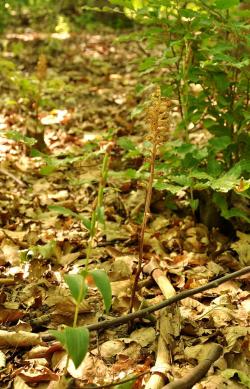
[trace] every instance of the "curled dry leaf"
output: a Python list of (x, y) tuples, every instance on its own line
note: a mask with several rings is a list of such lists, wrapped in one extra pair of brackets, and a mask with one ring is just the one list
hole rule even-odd
[(0, 346), (22, 347), (25, 347), (32, 346), (40, 344), (41, 340), (39, 334), (31, 333), (23, 331), (14, 332), (14, 331), (9, 332), (9, 331), (0, 330)]
[(250, 335), (250, 327), (236, 326), (232, 326), (224, 329), (223, 332), (225, 336), (227, 342), (227, 346), (225, 349), (226, 353), (227, 352), (231, 351), (234, 347), (237, 341), (237, 339), (242, 338), (244, 339), (245, 337)]
[(100, 346), (100, 352), (102, 357), (107, 359), (117, 355), (125, 349), (125, 345), (123, 341), (124, 340), (118, 339), (114, 340), (111, 340), (104, 343)]
[(16, 321), (24, 316), (24, 314), (22, 311), (15, 309), (6, 309), (0, 306), (0, 323), (7, 323), (16, 322)]
[(110, 279), (113, 281), (125, 280), (131, 277), (133, 265), (133, 262), (137, 260), (138, 259), (134, 257), (136, 256), (130, 256), (129, 255), (125, 256), (117, 257), (112, 265), (112, 267), (111, 271), (109, 275)]
[(112, 294), (113, 296), (117, 296), (120, 297), (124, 295), (127, 295), (128, 291), (131, 287), (131, 279), (128, 279), (126, 280), (111, 282)]
[(17, 376), (16, 378), (15, 376), (14, 383), (14, 387), (12, 388), (17, 389), (30, 389), (30, 388), (21, 377)]
[(239, 259), (242, 265), (249, 265), (250, 261), (250, 235), (239, 231), (237, 231), (237, 236), (239, 239), (239, 240), (231, 245), (231, 248), (235, 250), (238, 254), (239, 255)]
[(91, 356), (87, 354), (87, 355), (79, 367), (76, 370), (72, 361), (70, 360), (68, 368), (68, 372), (70, 373), (72, 377), (77, 378), (81, 378), (79, 379), (84, 380), (88, 383), (94, 383), (98, 384), (103, 382), (103, 378), (107, 375), (110, 376), (109, 373), (109, 369), (107, 365), (98, 357)]
[(137, 342), (138, 343), (143, 347), (145, 347), (154, 342), (156, 337), (155, 329), (152, 327), (147, 327), (149, 328), (144, 328), (138, 329), (134, 331), (130, 334), (130, 338)]
[(17, 375), (21, 377), (25, 382), (34, 383), (44, 381), (57, 381), (59, 380), (59, 376), (46, 367), (42, 366), (38, 366), (40, 367), (32, 368), (22, 368), (15, 371), (15, 375)]
[(188, 347), (185, 348), (184, 353), (184, 354), (187, 359), (192, 361), (193, 359), (197, 359), (195, 360), (200, 361), (206, 359), (207, 355), (208, 355), (215, 344), (216, 343), (207, 343), (203, 344), (199, 344), (194, 346)]

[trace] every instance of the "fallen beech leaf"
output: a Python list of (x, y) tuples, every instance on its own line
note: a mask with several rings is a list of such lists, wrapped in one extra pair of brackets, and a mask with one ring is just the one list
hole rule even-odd
[(27, 369), (23, 368), (16, 370), (15, 375), (17, 375), (21, 377), (25, 382), (29, 382), (32, 383), (44, 381), (49, 381), (54, 380), (52, 381), (57, 381), (61, 378), (59, 376), (46, 367), (42, 366), (34, 368), (29, 368)]
[(36, 334), (23, 331), (13, 332), (6, 331), (2, 330), (0, 330), (0, 346), (24, 347), (37, 345), (41, 342), (39, 334)]
[(1, 231), (5, 232), (7, 236), (14, 240), (16, 240), (22, 242), (23, 242), (24, 238), (27, 233), (27, 231), (14, 231), (6, 229), (1, 229)]
[(149, 328), (144, 328), (138, 329), (134, 331), (130, 334), (130, 338), (137, 342), (138, 343), (143, 347), (145, 347), (154, 342), (156, 335), (155, 331), (153, 327), (147, 327)]
[(238, 253), (239, 257), (239, 261), (240, 261), (242, 265), (248, 265), (250, 262), (250, 258), (249, 254), (250, 250), (250, 238), (249, 234), (246, 234), (239, 231), (237, 231), (237, 236), (239, 239), (239, 240), (231, 245), (231, 248), (235, 250)]
[(226, 340), (228, 345), (227, 346), (225, 349), (226, 352), (228, 352), (231, 350), (232, 350), (236, 343), (237, 339), (242, 337), (243, 338), (248, 335), (250, 334), (250, 327), (235, 326), (231, 326), (224, 329), (223, 332), (225, 335)]
[(76, 260), (80, 255), (80, 252), (75, 252), (77, 253), (69, 253), (62, 256), (58, 259), (57, 260), (57, 261), (60, 265), (65, 266), (70, 264)]
[(99, 358), (100, 357), (90, 356), (88, 353), (86, 357), (83, 361), (80, 366), (76, 369), (72, 360), (70, 358), (68, 369), (68, 371), (72, 377), (81, 379), (82, 380), (87, 380), (87, 382), (99, 381), (103, 382), (103, 379), (108, 372), (108, 368), (104, 361)]
[(14, 388), (12, 389), (29, 389), (31, 388), (27, 385), (26, 384), (22, 378), (18, 376), (16, 378), (15, 376), (14, 383)]
[(216, 343), (207, 343), (205, 344), (199, 344), (194, 346), (186, 347), (184, 351), (184, 354), (187, 359), (187, 360), (191, 360), (195, 359), (198, 361), (200, 361), (206, 358), (209, 353), (211, 349), (215, 344)]
[(127, 279), (129, 280), (123, 280), (119, 281), (111, 282), (112, 294), (113, 296), (117, 296), (121, 297), (123, 295), (127, 295), (128, 292), (127, 292), (131, 287), (131, 279)]
[(14, 309), (7, 309), (0, 307), (0, 323), (7, 323), (16, 322), (16, 321), (24, 316), (24, 313), (18, 310)]
[(38, 358), (46, 357), (49, 347), (47, 346), (43, 346), (39, 345), (34, 347), (25, 354), (25, 358), (27, 359), (31, 359)]
[(6, 263), (7, 262), (11, 263), (12, 266), (16, 266), (20, 264), (19, 250), (18, 246), (12, 243), (8, 243), (10, 244), (3, 244), (1, 247)]
[(124, 342), (122, 340), (118, 339), (114, 340), (111, 340), (104, 343), (100, 346), (100, 352), (102, 357), (105, 358), (110, 358), (117, 355), (118, 354), (124, 350), (125, 346)]

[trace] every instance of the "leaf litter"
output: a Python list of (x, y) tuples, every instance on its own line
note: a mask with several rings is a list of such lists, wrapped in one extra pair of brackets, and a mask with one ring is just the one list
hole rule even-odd
[[(124, 159), (119, 143), (122, 136), (134, 137), (140, 146), (145, 136), (145, 125), (142, 115), (130, 117), (140, 100), (135, 94), (135, 86), (140, 77), (135, 62), (143, 55), (135, 42), (114, 44), (115, 35), (104, 28), (101, 34), (84, 32), (70, 36), (59, 49), (60, 55), (54, 57), (49, 67), (57, 87), (51, 90), (58, 107), (40, 113), (39, 119), (44, 128), (48, 155), (31, 157), (22, 143), (2, 137), (0, 173), (1, 186), (0, 201), (1, 226), (0, 235), (0, 281), (1, 289), (0, 372), (1, 388), (8, 388), (12, 382), (15, 388), (61, 388), (66, 387), (61, 377), (66, 364), (66, 354), (58, 342), (48, 336), (48, 330), (73, 324), (74, 304), (62, 277), (69, 272), (76, 272), (84, 266), (88, 233), (84, 225), (72, 215), (57, 215), (47, 208), (52, 205), (66, 208), (85, 217), (89, 217), (96, 194), (99, 177), (100, 156), (98, 148), (111, 128), (115, 152), (111, 155), (110, 174), (105, 196), (106, 218), (105, 229), (97, 234), (90, 266), (106, 269), (110, 278), (113, 297), (113, 306), (110, 316), (104, 315), (101, 297), (93, 288), (79, 308), (79, 327), (128, 313), (132, 284), (131, 279), (138, 261), (137, 240), (140, 216), (144, 204), (145, 190), (137, 181), (121, 178), (124, 172), (141, 164), (140, 158)], [(209, 374), (196, 388), (218, 388), (228, 384), (232, 387), (249, 387), (250, 304), (249, 276), (243, 276), (204, 293), (182, 300), (179, 306), (135, 322), (136, 329), (130, 335), (125, 325), (99, 332), (92, 336), (89, 353), (77, 370), (71, 360), (67, 370), (74, 379), (74, 387), (81, 388), (85, 385), (103, 385), (156, 369), (171, 378), (183, 376), (207, 354), (214, 342), (223, 346), (223, 354), (210, 370)], [(146, 231), (144, 257), (148, 262), (153, 259), (156, 264), (154, 283), (145, 270), (139, 285), (136, 304), (138, 309), (162, 301), (165, 295), (167, 282), (177, 292), (206, 284), (209, 280), (249, 264), (249, 235), (237, 231), (238, 240), (232, 244), (217, 231), (208, 231), (206, 226), (196, 223), (192, 216), (181, 216), (169, 210), (157, 211), (161, 197), (151, 205), (156, 209)], [(9, 46), (13, 39), (26, 40), (22, 57), (22, 65), (30, 74), (34, 69), (34, 60), (41, 45), (46, 45), (47, 34), (25, 33), (6, 36)], [(29, 117), (28, 108), (19, 101), (20, 109), (7, 107), (1, 104), (1, 130), (17, 130), (24, 134)], [(169, 346), (167, 365), (157, 365), (157, 348), (163, 340)], [(135, 387), (145, 387), (149, 374), (144, 374)], [(3, 100), (13, 97), (10, 90), (3, 93)], [(220, 251), (226, 243), (229, 249)], [(165, 288), (160, 280), (164, 278)]]

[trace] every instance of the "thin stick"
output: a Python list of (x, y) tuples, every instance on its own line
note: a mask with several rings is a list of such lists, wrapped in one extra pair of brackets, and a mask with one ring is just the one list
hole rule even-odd
[(86, 326), (89, 331), (99, 330), (100, 329), (104, 329), (120, 325), (128, 322), (137, 318), (144, 317), (151, 313), (189, 297), (207, 290), (215, 288), (229, 280), (233, 279), (246, 274), (250, 272), (250, 265), (242, 269), (226, 275), (220, 278), (214, 280), (202, 286), (185, 291), (178, 294), (160, 303), (138, 311), (129, 314), (112, 320), (108, 320), (94, 324)]
[(206, 358), (200, 362), (197, 366), (192, 369), (191, 372), (181, 378), (174, 381), (162, 387), (162, 389), (190, 389), (205, 376), (211, 366), (221, 355), (223, 351), (223, 347), (218, 344), (214, 344)]
[(4, 168), (0, 168), (0, 173), (1, 173), (7, 176), (13, 180), (19, 185), (22, 187), (26, 187), (26, 184), (13, 174), (5, 169)]

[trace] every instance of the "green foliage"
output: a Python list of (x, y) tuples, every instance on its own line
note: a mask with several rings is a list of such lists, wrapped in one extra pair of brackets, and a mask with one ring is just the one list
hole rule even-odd
[(15, 141), (23, 143), (29, 147), (31, 147), (37, 143), (37, 140), (31, 137), (26, 137), (28, 136), (23, 135), (17, 131), (11, 130), (8, 131), (3, 134), (9, 139), (11, 139)]
[[(249, 197), (250, 160), (249, 109), (250, 71), (249, 28), (249, 11), (239, 8), (239, 0), (215, 0), (173, 1), (129, 0), (125, 2), (119, 0), (111, 1), (111, 3), (125, 7), (124, 12), (130, 12), (130, 16), (143, 25), (143, 29), (128, 36), (128, 40), (134, 39), (146, 42), (148, 55), (138, 63), (140, 71), (144, 75), (149, 73), (153, 81), (161, 84), (162, 94), (168, 98), (178, 101), (177, 105), (179, 116), (175, 133), (172, 132), (168, 142), (163, 145), (156, 169), (155, 188), (168, 191), (175, 195), (183, 189), (192, 194), (193, 189), (199, 190), (210, 189), (216, 193), (234, 191), (238, 193), (238, 188), (241, 183), (240, 195)], [(217, 199), (216, 203), (225, 218), (239, 216), (249, 220), (243, 211), (233, 209), (222, 195), (228, 206)], [(125, 150), (124, 158), (138, 149), (129, 139), (121, 139), (118, 144)], [(201, 145), (194, 144), (195, 134), (200, 128), (208, 132), (207, 140)], [(190, 197), (190, 204), (193, 210), (197, 208), (197, 199)], [(137, 90), (142, 94), (142, 88), (140, 83)], [(144, 168), (140, 170), (141, 179)], [(137, 171), (136, 177), (140, 178)]]
[(235, 6), (235, 5), (239, 5), (239, 0), (216, 0), (215, 3), (215, 7), (218, 9), (228, 9)]
[(87, 293), (88, 288), (85, 282), (85, 280), (83, 276), (79, 274), (69, 274), (64, 276), (64, 278), (70, 290), (72, 296), (77, 304), (80, 304), (85, 297)]
[(102, 295), (107, 314), (109, 312), (112, 301), (112, 293), (110, 283), (107, 274), (102, 270), (97, 269), (89, 271), (85, 269), (81, 274), (69, 274), (64, 277), (66, 283), (75, 302), (76, 306), (74, 322), (73, 327), (66, 327), (63, 332), (55, 330), (50, 331), (51, 334), (56, 337), (65, 348), (69, 356), (73, 361), (77, 369), (85, 357), (88, 350), (89, 340), (89, 333), (86, 327), (76, 327), (80, 304), (86, 296), (88, 288), (85, 280), (90, 277), (94, 282), (96, 286)]
[(53, 240), (50, 241), (44, 245), (37, 245), (29, 247), (29, 249), (23, 250), (20, 253), (21, 261), (24, 261), (31, 260), (34, 258), (39, 256), (45, 260), (50, 259), (53, 257), (57, 257), (57, 246), (55, 241)]
[(247, 388), (250, 388), (250, 378), (247, 374), (242, 371), (235, 369), (227, 369), (223, 371), (222, 374), (226, 379), (229, 379), (237, 377), (241, 383), (243, 385)]
[[(101, 171), (101, 178), (99, 185), (97, 199), (97, 203), (92, 213), (91, 220), (87, 219), (81, 215), (67, 208), (59, 206), (49, 206), (49, 210), (65, 216), (69, 216), (80, 220), (89, 231), (89, 237), (86, 252), (86, 261), (84, 270), (77, 274), (71, 274), (65, 275), (64, 280), (68, 286), (75, 303), (75, 310), (73, 328), (67, 326), (64, 331), (50, 331), (56, 337), (66, 349), (68, 354), (68, 358), (71, 357), (74, 363), (76, 368), (81, 364), (88, 350), (89, 338), (88, 330), (84, 327), (77, 327), (77, 323), (80, 304), (86, 296), (88, 289), (87, 280), (93, 280), (95, 285), (102, 295), (106, 312), (108, 313), (111, 307), (112, 301), (112, 292), (110, 282), (106, 272), (100, 269), (88, 270), (89, 262), (98, 224), (99, 223), (104, 225), (105, 221), (105, 214), (103, 204), (103, 195), (108, 175), (109, 163), (109, 156), (108, 152), (105, 152), (103, 159)], [(65, 369), (67, 370), (68, 361)], [(39, 155), (43, 153), (38, 153)]]
[(50, 332), (66, 349), (69, 355), (72, 359), (76, 368), (78, 368), (85, 357), (87, 353), (89, 344), (89, 332), (86, 327), (80, 327), (74, 328), (70, 327), (66, 327), (63, 332), (55, 330), (51, 330)]
[(80, 220), (87, 229), (90, 230), (91, 226), (91, 222), (86, 218), (79, 214), (74, 212), (67, 208), (61, 206), (51, 205), (52, 206), (48, 206), (49, 210), (64, 216), (70, 216), (79, 220)]
[(105, 271), (96, 269), (97, 270), (88, 271), (88, 275), (92, 276), (94, 280), (96, 286), (102, 295), (104, 301), (106, 312), (108, 313), (110, 309), (112, 301), (112, 292), (110, 282), (108, 277)]

